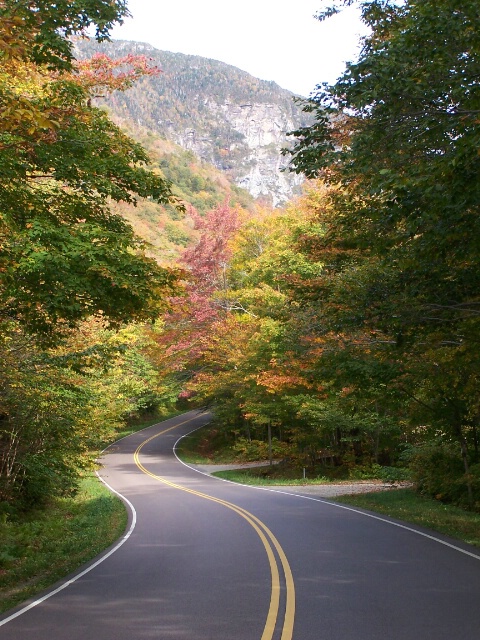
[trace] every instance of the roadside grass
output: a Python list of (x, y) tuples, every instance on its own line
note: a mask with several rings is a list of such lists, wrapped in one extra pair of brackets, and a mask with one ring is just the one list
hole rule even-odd
[(397, 489), (392, 491), (376, 492), (336, 497), (335, 502), (341, 503), (380, 513), (406, 522), (416, 524), (460, 540), (480, 548), (480, 514), (464, 510), (458, 507), (444, 504), (436, 500), (425, 497), (410, 489)]
[(212, 475), (219, 478), (247, 485), (260, 486), (301, 486), (310, 485), (327, 484), (332, 482), (323, 476), (312, 478), (277, 477), (278, 475), (271, 477), (260, 472), (266, 468), (264, 467), (255, 468), (242, 470), (229, 470), (214, 472)]
[(70, 573), (112, 544), (124, 532), (127, 521), (127, 514), (123, 503), (106, 488), (94, 475), (82, 479), (79, 491), (74, 498), (53, 499), (46, 509), (33, 510), (26, 513), (12, 513), (8, 518), (8, 512), (3, 512), (0, 525), (0, 612), (3, 612), (29, 598)]
[[(0, 506), (0, 614), (47, 588), (99, 554), (121, 536), (127, 524), (127, 513), (123, 502), (103, 485), (92, 473), (81, 480), (78, 493), (73, 497), (54, 499), (45, 507), (24, 512)], [(114, 436), (117, 440), (183, 412), (183, 410), (152, 414), (130, 424)]]

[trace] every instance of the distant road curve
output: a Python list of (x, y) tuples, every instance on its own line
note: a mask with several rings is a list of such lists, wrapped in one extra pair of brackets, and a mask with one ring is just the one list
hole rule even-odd
[(419, 528), (340, 505), (295, 490), (298, 496), (283, 490), (260, 490), (217, 480), (178, 461), (172, 452), (177, 439), (209, 422), (210, 416), (196, 411), (160, 423), (117, 442), (104, 453), (101, 478), (127, 502), (130, 515), (126, 535), (107, 552), (49, 592), (0, 618), (0, 639), (20, 640), (145, 640), (320, 640), (335, 637), (345, 640), (469, 640), (478, 636), (480, 625), (480, 552), (471, 547)]

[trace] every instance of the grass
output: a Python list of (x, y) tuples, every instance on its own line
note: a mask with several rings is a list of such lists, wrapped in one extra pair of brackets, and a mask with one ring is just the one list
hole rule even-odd
[(460, 540), (480, 548), (480, 514), (467, 511), (455, 506), (443, 504), (438, 501), (422, 496), (411, 489), (395, 489), (397, 490), (336, 497), (335, 501), (386, 515), (410, 523), (416, 524)]
[(9, 519), (5, 513), (0, 525), (0, 613), (5, 611), (39, 592), (76, 569), (82, 564), (94, 557), (118, 538), (126, 528), (127, 514), (122, 502), (92, 475), (81, 480), (80, 490), (74, 498), (64, 498), (52, 500), (47, 509), (35, 510), (20, 514), (12, 514)]
[(278, 477), (278, 474), (274, 477), (270, 477), (261, 473), (261, 469), (267, 469), (264, 467), (259, 467), (254, 469), (217, 471), (212, 474), (216, 477), (247, 485), (262, 486), (299, 486), (325, 484), (330, 482), (327, 478), (323, 477), (311, 478), (306, 478)]

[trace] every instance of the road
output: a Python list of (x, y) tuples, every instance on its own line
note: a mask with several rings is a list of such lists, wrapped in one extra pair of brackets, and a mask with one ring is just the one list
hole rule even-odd
[(480, 551), (422, 529), (306, 495), (245, 487), (218, 480), (178, 462), (172, 450), (179, 437), (208, 422), (208, 415), (191, 412), (149, 428), (115, 443), (104, 455), (101, 476), (128, 504), (130, 519), (125, 536), (107, 552), (49, 592), (0, 618), (1, 640), (147, 640), (331, 640), (470, 640), (480, 636)]

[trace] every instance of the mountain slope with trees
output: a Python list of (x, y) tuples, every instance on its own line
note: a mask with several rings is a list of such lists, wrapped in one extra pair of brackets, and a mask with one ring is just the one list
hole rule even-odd
[(162, 69), (159, 75), (141, 79), (126, 93), (114, 93), (104, 101), (114, 117), (131, 123), (135, 126), (148, 129), (192, 152), (199, 158), (223, 171), (234, 183), (250, 192), (254, 197), (277, 206), (299, 192), (302, 177), (281, 171), (287, 164), (280, 154), (281, 148), (288, 144), (287, 132), (307, 124), (310, 119), (294, 101), (294, 95), (272, 82), (260, 80), (232, 66), (210, 59), (158, 50), (148, 44), (123, 41), (114, 41), (100, 44), (85, 40), (77, 40), (75, 44), (80, 58), (102, 53), (114, 59), (131, 54), (147, 56), (151, 63)]
[(245, 190), (232, 183), (224, 173), (212, 166), (198, 159), (193, 152), (185, 150), (174, 143), (163, 139), (149, 131), (134, 129), (125, 124), (124, 129), (145, 148), (149, 155), (152, 169), (157, 171), (171, 183), (172, 193), (185, 208), (181, 210), (173, 203), (158, 203), (149, 199), (138, 199), (135, 205), (125, 202), (113, 204), (113, 210), (129, 222), (137, 235), (148, 243), (147, 253), (160, 264), (168, 267), (175, 263), (184, 248), (197, 240), (193, 219), (194, 212), (204, 216), (213, 208), (227, 201), (233, 206), (252, 211), (255, 205), (253, 197)]

